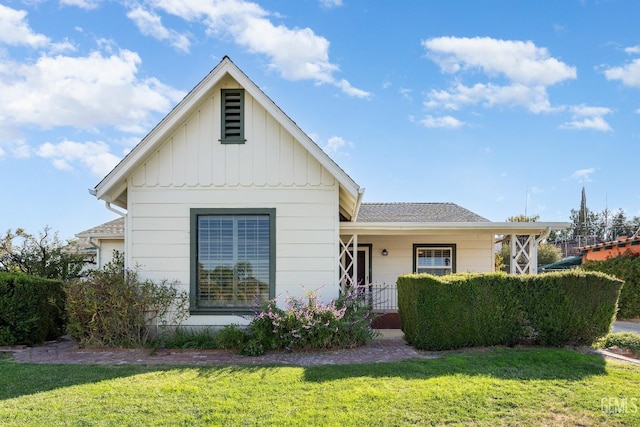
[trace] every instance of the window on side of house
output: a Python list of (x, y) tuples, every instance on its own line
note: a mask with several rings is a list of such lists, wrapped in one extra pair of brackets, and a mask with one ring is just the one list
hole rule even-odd
[(191, 209), (191, 313), (232, 313), (236, 314), (249, 313), (261, 302), (274, 298), (275, 294), (275, 209)]
[(221, 143), (226, 144), (242, 144), (245, 142), (244, 135), (244, 89), (221, 89)]
[(456, 244), (414, 244), (413, 250), (414, 254), (414, 272), (419, 273), (426, 273), (434, 275), (444, 275), (456, 272)]

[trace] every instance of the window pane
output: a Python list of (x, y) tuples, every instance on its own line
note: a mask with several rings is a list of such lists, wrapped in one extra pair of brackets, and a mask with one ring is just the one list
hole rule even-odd
[(444, 275), (452, 272), (452, 248), (423, 248), (416, 248), (416, 273), (426, 273), (436, 275)]
[(266, 301), (269, 297), (269, 234), (270, 221), (268, 215), (209, 215), (198, 217), (198, 264), (197, 287), (198, 307), (252, 307), (259, 301)]

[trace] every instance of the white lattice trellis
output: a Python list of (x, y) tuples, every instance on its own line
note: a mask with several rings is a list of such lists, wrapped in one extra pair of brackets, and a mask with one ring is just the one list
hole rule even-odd
[(357, 270), (358, 272), (357, 259), (357, 235), (352, 235), (346, 243), (341, 236), (340, 241), (340, 252), (339, 261), (340, 281), (341, 291), (345, 291), (354, 284), (358, 283)]
[(537, 274), (537, 244), (536, 235), (510, 235), (510, 252), (511, 256), (510, 265), (510, 274)]

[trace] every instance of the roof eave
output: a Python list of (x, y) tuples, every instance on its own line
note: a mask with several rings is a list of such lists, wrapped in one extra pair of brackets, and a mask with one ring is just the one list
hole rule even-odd
[(339, 223), (341, 232), (352, 232), (356, 233), (369, 232), (376, 232), (382, 234), (386, 233), (405, 232), (434, 231), (480, 231), (491, 232), (495, 234), (523, 234), (540, 233), (550, 230), (562, 230), (568, 228), (571, 224), (564, 222), (529, 222), (525, 223), (505, 222), (356, 222), (352, 223), (348, 222)]
[(98, 234), (90, 233), (79, 233), (74, 235), (79, 238), (83, 238), (102, 239), (102, 240), (109, 239), (117, 240), (118, 239), (124, 239), (124, 233), (96, 233)]

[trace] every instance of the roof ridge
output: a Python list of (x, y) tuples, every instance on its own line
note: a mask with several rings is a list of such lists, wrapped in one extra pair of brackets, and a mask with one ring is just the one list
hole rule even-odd
[(364, 202), (361, 204), (366, 205), (416, 205), (437, 204), (456, 204), (453, 202)]

